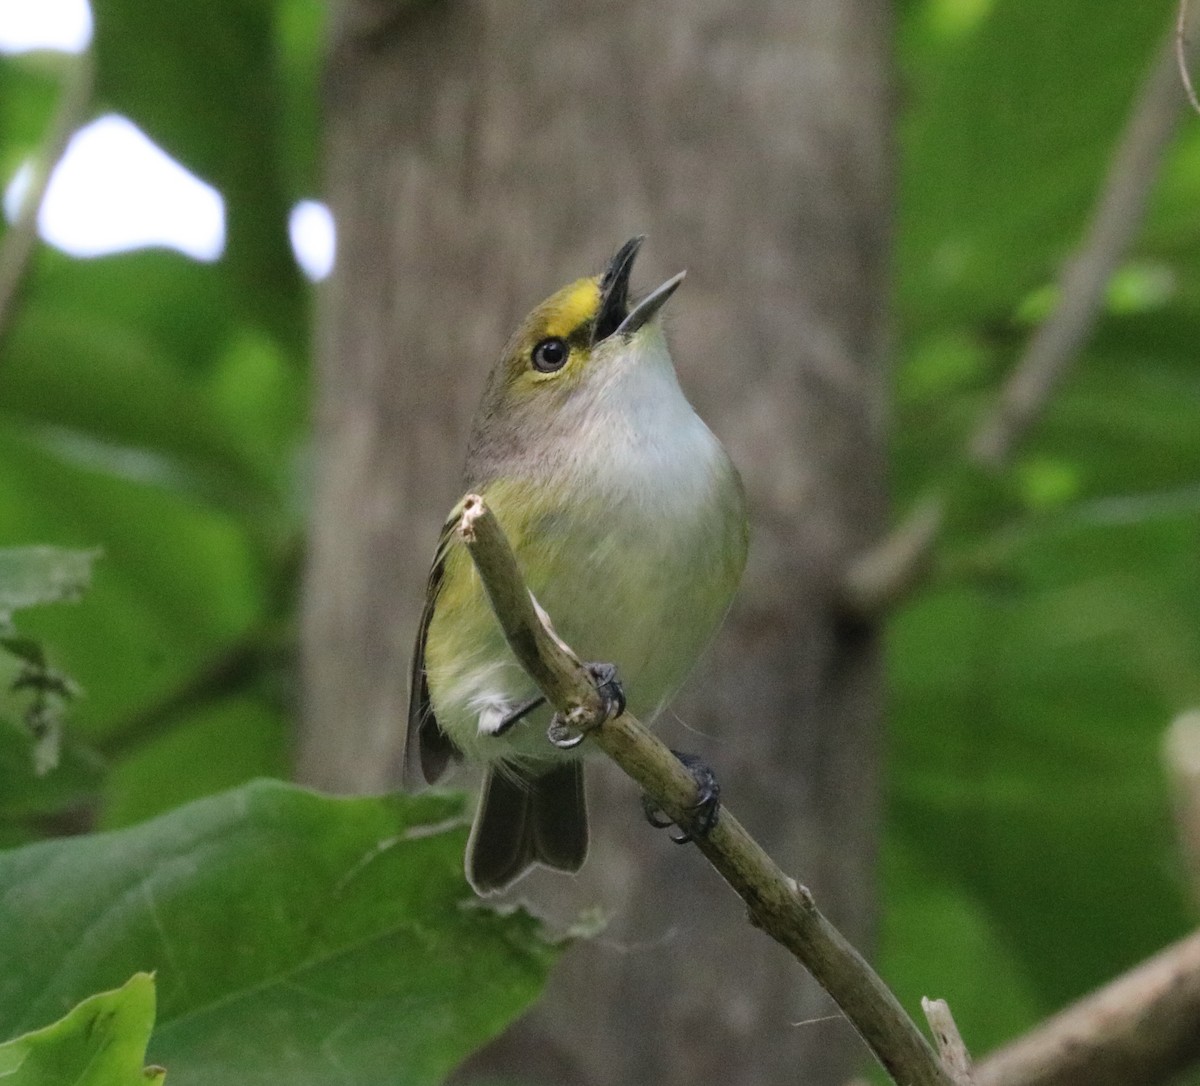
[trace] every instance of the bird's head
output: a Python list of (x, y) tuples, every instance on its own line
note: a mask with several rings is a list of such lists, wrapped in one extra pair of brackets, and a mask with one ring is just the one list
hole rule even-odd
[(645, 237), (636, 236), (622, 246), (601, 275), (577, 280), (556, 292), (530, 312), (507, 345), (489, 380), (476, 425), (556, 412), (580, 397), (596, 398), (624, 372), (647, 356), (663, 356), (670, 365), (656, 317), (685, 277), (682, 271), (631, 305), (629, 288), (632, 266)]

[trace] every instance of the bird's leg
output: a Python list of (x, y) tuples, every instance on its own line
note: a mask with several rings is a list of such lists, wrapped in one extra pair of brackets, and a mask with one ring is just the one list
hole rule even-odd
[[(689, 827), (685, 829), (681, 826), (679, 834), (672, 834), (670, 839), (679, 844), (685, 844), (699, 837), (707, 836), (717, 823), (720, 809), (720, 785), (712, 768), (697, 756), (672, 750), (672, 752), (695, 780), (697, 788), (696, 801), (687, 808)], [(643, 795), (642, 802), (645, 815), (650, 824), (658, 829), (677, 825), (674, 821), (666, 817), (656, 802), (649, 795)]]
[(540, 695), (520, 705), (505, 715), (491, 734), (498, 737), (503, 735), (530, 713), (546, 702), (544, 695)]
[[(594, 681), (605, 710), (603, 720), (611, 719), (626, 711), (626, 698), (614, 664), (592, 663), (586, 666)], [(582, 743), (586, 736), (586, 730), (580, 730), (573, 734), (570, 722), (564, 719), (561, 714), (556, 713), (552, 719), (547, 734), (549, 741), (560, 750), (570, 750)]]

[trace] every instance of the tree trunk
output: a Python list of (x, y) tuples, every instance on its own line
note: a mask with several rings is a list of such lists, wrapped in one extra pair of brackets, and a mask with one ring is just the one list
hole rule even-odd
[[(327, 78), (328, 192), (339, 226), (338, 270), (324, 292), (318, 341), (317, 482), (304, 626), (306, 709), (298, 772), (310, 784), (353, 792), (394, 785), (405, 718), (407, 664), (429, 560), (440, 523), (458, 495), (467, 428), (487, 370), (523, 313), (566, 280), (596, 271), (629, 235), (649, 234), (634, 279), (644, 290), (686, 265), (690, 276), (669, 307), (669, 332), (683, 387), (742, 469), (752, 512), (751, 560), (739, 598), (718, 642), (661, 728), (672, 746), (701, 753), (719, 772), (728, 804), (859, 945), (871, 943), (878, 803), (879, 657), (875, 635), (839, 617), (836, 590), (844, 563), (883, 529), (887, 253), (891, 180), (890, 7), (882, 0), (683, 0), (546, 5), (500, 0), (451, 0), (400, 7), (392, 0), (348, 0), (336, 14)], [(570, 951), (540, 1009), (475, 1061), (477, 1067), (579, 1086), (843, 1082), (863, 1052), (851, 1030), (787, 955), (746, 925), (741, 908), (696, 854), (646, 827), (632, 786), (609, 765), (592, 763), (593, 855), (579, 879), (538, 873), (517, 888), (541, 910), (561, 919), (599, 901), (611, 919), (605, 934)]]

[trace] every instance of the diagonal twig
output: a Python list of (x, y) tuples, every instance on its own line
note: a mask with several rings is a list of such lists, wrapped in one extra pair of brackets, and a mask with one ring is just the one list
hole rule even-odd
[(31, 177), (16, 217), (0, 241), (0, 342), (4, 339), (13, 315), (15, 302), (36, 246), (39, 215), (54, 169), (61, 160), (71, 138), (82, 122), (91, 104), (95, 77), (95, 63), (91, 50), (86, 50), (70, 61), (55, 112), (49, 126), (43, 146), (30, 165)]
[[(1048, 319), (1035, 331), (1025, 351), (969, 441), (964, 456), (967, 461), (990, 472), (1007, 467), (1017, 446), (1041, 416), (1094, 326), (1111, 275), (1137, 235), (1167, 147), (1181, 113), (1183, 98), (1179, 83), (1177, 53), (1185, 39), (1183, 22), (1161, 46), (1143, 83), (1118, 143), (1091, 217), (1078, 248), (1066, 263), (1059, 281), (1058, 302)], [(843, 581), (843, 603), (850, 612), (866, 617), (877, 615), (907, 596), (923, 578), (942, 530), (949, 496), (943, 489), (932, 494), (885, 539), (858, 557), (850, 566)], [(1190, 30), (1196, 30), (1197, 17), (1180, 8)]]
[(976, 1064), (975, 1086), (1127, 1086), (1133, 1082), (1143, 1086), (1169, 1082), (1200, 1055), (1200, 931), (1169, 947)]
[(1168, 729), (1164, 739), (1162, 753), (1174, 801), (1175, 819), (1181, 855), (1186, 872), (1190, 879), (1194, 902), (1200, 905), (1200, 710), (1192, 709), (1177, 716)]
[(1187, 52), (1187, 42), (1188, 4), (1187, 0), (1180, 0), (1177, 16), (1175, 44), (1175, 52), (1180, 79), (1184, 88), (1188, 101), (1195, 112), (1200, 113), (1200, 103), (1190, 75)]
[(957, 1086), (974, 1086), (971, 1058), (946, 1000), (922, 998), (922, 1007), (934, 1036), (942, 1061)]
[[(808, 890), (783, 873), (726, 807), (710, 833), (695, 840), (702, 853), (746, 903), (750, 921), (792, 952), (834, 999), (895, 1082), (911, 1086), (955, 1086), (933, 1049), (880, 978), (818, 909)], [(501, 526), (477, 494), (465, 497), (456, 535), (467, 546), (511, 650), (570, 727), (587, 732), (593, 742), (631, 776), (665, 813), (685, 829), (690, 824), (697, 783), (675, 756), (629, 713), (605, 720), (605, 708), (586, 667), (543, 623)]]

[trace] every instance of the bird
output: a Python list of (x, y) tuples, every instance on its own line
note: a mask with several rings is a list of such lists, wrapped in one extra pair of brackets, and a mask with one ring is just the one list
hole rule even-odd
[[(645, 237), (640, 234), (621, 246), (602, 273), (567, 284), (531, 311), (510, 339), (488, 377), (470, 432), (464, 473), (467, 489), (482, 496), (508, 537), (528, 586), (561, 637), (582, 658), (615, 666), (622, 703), (649, 724), (663, 711), (712, 639), (730, 606), (745, 565), (749, 542), (742, 480), (723, 446), (694, 410), (679, 384), (662, 325), (662, 308), (684, 280), (683, 271), (631, 303), (630, 272)], [(536, 864), (573, 874), (587, 856), (589, 837), (581, 748), (561, 749), (546, 738), (549, 709), (507, 644), (465, 547), (454, 533), (457, 508), (443, 528), (431, 568), (412, 658), (405, 758), (406, 775), (434, 783), (459, 759), (484, 765), (484, 779), (465, 854), (465, 877), (480, 896), (504, 891)]]

